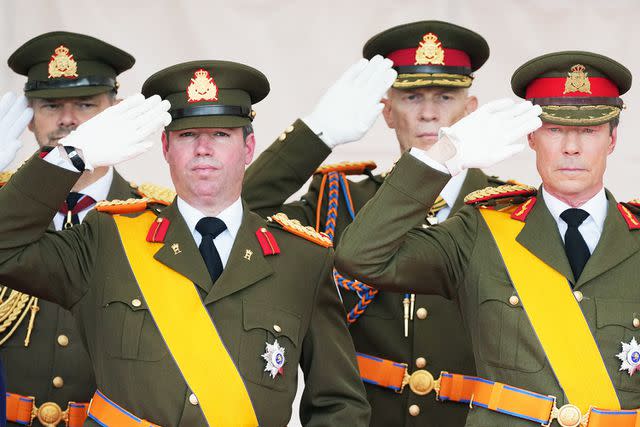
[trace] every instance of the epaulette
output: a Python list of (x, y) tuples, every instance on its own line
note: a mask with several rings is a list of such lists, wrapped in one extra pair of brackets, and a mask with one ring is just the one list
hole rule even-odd
[(132, 198), (125, 200), (120, 200), (116, 199), (112, 200), (106, 200), (97, 202), (95, 206), (95, 210), (105, 213), (114, 214), (125, 214), (141, 212), (147, 209), (150, 204), (157, 203), (154, 199), (144, 197), (142, 198)]
[(617, 207), (623, 218), (627, 224), (630, 230), (635, 230), (640, 229), (640, 199), (634, 199), (630, 201), (625, 203), (618, 203)]
[(15, 172), (0, 172), (0, 187), (4, 186), (9, 180), (14, 173)]
[(373, 170), (377, 167), (376, 162), (372, 161), (354, 162), (347, 161), (338, 163), (325, 165), (320, 166), (315, 172), (315, 174), (327, 174), (331, 172), (339, 172), (344, 173), (347, 175), (354, 175), (363, 174), (367, 171)]
[(144, 198), (150, 199), (152, 203), (156, 203), (161, 204), (166, 206), (170, 205), (173, 201), (176, 195), (175, 191), (169, 188), (163, 187), (153, 184), (148, 183), (144, 183), (140, 185), (131, 184), (136, 190), (137, 194)]
[(324, 233), (316, 231), (313, 227), (303, 225), (297, 220), (288, 218), (286, 214), (282, 213), (278, 213), (268, 218), (269, 223), (276, 223), (280, 225), (282, 229), (326, 248), (334, 246), (333, 245), (332, 241), (328, 235)]
[(512, 205), (524, 203), (527, 199), (537, 195), (537, 188), (522, 184), (507, 184), (494, 187), (487, 187), (483, 189), (477, 190), (467, 195), (464, 199), (465, 204), (469, 205), (473, 205), (477, 207), (482, 206)]

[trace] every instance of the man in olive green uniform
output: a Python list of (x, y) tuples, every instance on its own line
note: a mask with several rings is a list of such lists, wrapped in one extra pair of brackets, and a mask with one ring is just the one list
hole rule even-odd
[[(445, 131), (440, 141), (427, 151), (416, 150), (403, 156), (380, 190), (347, 229), (336, 256), (336, 267), (382, 289), (409, 290), (458, 298), (463, 317), (471, 332), (479, 378), (464, 378), (451, 372), (440, 377), (440, 398), (473, 406), (467, 426), (587, 425), (634, 426), (640, 402), (640, 349), (638, 345), (640, 294), (636, 279), (640, 273), (640, 241), (637, 203), (618, 203), (602, 184), (607, 160), (616, 146), (618, 117), (623, 106), (620, 96), (631, 87), (631, 72), (614, 60), (591, 52), (557, 52), (539, 57), (521, 66), (512, 77), (514, 93), (538, 105), (515, 104), (508, 100), (489, 104)], [(517, 139), (528, 133), (529, 146), (534, 150), (543, 187), (510, 186), (469, 194), (468, 205), (445, 223), (426, 229), (416, 227), (426, 206), (430, 206), (449, 178), (464, 168), (495, 163), (525, 148)], [(441, 279), (434, 282), (419, 280), (426, 275)], [(538, 113), (542, 122), (533, 120)]]
[[(254, 162), (247, 172), (243, 193), (248, 203), (263, 215), (270, 215), (316, 171), (309, 190), (301, 200), (281, 208), (291, 216), (328, 233), (336, 244), (353, 217), (380, 188), (385, 178), (372, 172), (375, 166), (368, 162), (318, 167), (338, 143), (357, 138), (351, 134), (366, 131), (373, 121), (363, 123), (362, 115), (370, 104), (378, 107), (381, 95), (394, 82), (384, 101), (383, 115), (389, 127), (395, 130), (401, 151), (405, 152), (412, 147), (426, 148), (435, 143), (440, 127), (449, 126), (477, 108), (477, 99), (467, 93), (473, 79), (472, 73), (482, 66), (489, 56), (489, 47), (481, 36), (467, 29), (446, 22), (424, 21), (394, 27), (375, 36), (365, 44), (363, 55), (372, 62), (359, 69), (357, 63), (331, 88), (311, 115), (295, 123)], [(388, 292), (374, 293), (359, 284), (338, 276), (344, 303), (349, 313), (350, 331), (359, 355), (360, 369), (372, 410), (372, 426), (462, 426), (466, 418), (466, 407), (437, 405), (432, 396), (430, 378), (441, 370), (451, 370), (471, 374), (475, 372), (470, 342), (455, 302), (441, 297)], [(443, 220), (463, 206), (463, 197), (471, 191), (503, 183), (485, 175), (480, 169), (471, 169), (457, 176), (440, 192), (443, 200), (428, 218), (422, 218), (425, 225)], [(402, 368), (393, 381), (382, 384), (380, 380), (388, 373), (376, 358), (407, 365), (406, 372), (412, 379), (403, 375)], [(384, 69), (379, 71), (381, 59), (374, 55), (382, 55), (392, 61), (397, 74), (395, 81), (384, 80)], [(366, 174), (366, 179), (351, 181), (345, 177), (351, 174)], [(382, 90), (371, 86), (378, 74)]]
[[(11, 394), (8, 400), (9, 425), (25, 425), (34, 416), (33, 425), (62, 423), (63, 411), (83, 412), (96, 387), (89, 359), (71, 313), (49, 302), (4, 288), (4, 328), (1, 334), (0, 355), (7, 369), (7, 391)], [(29, 127), (44, 151), (56, 145), (58, 141), (84, 122), (115, 103), (118, 86), (117, 75), (133, 66), (135, 60), (131, 55), (105, 42), (86, 35), (66, 32), (51, 32), (34, 37), (17, 49), (8, 60), (9, 66), (17, 73), (27, 76), (24, 92), (35, 113)], [(72, 189), (65, 204), (53, 218), (52, 227), (58, 230), (75, 225), (93, 208), (95, 201), (139, 197), (138, 192), (111, 167), (103, 167), (84, 173)], [(74, 415), (72, 426), (82, 425), (82, 421)]]
[[(265, 97), (270, 89), (264, 74), (246, 65), (222, 61), (194, 61), (163, 69), (144, 82), (143, 94), (158, 94), (170, 101), (172, 121), (163, 135), (163, 149), (178, 196), (165, 210), (146, 210), (137, 201), (106, 203), (97, 209), (109, 212), (135, 212), (125, 216), (92, 212), (83, 224), (59, 233), (45, 232), (47, 221), (80, 174), (71, 170), (115, 164), (150, 148), (143, 140), (167, 122), (162, 113), (167, 101), (157, 105), (154, 95), (145, 101), (133, 96), (98, 116), (60, 142), (70, 150), (54, 150), (43, 159), (36, 158), (27, 163), (1, 192), (0, 203), (15, 205), (11, 213), (2, 213), (4, 243), (0, 243), (0, 278), (16, 288), (50, 299), (73, 311), (91, 356), (98, 386), (89, 411), (92, 425), (122, 426), (139, 425), (137, 416), (163, 426), (282, 426), (288, 423), (297, 386), (297, 365), (301, 366), (306, 382), (301, 405), (301, 421), (308, 426), (368, 425), (370, 409), (361, 383), (338, 292), (330, 277), (333, 259), (328, 239), (279, 214), (268, 222), (248, 210), (240, 198), (244, 168), (251, 160), (256, 140), (246, 129), (254, 115), (251, 106)], [(34, 181), (46, 182), (46, 192), (37, 191)], [(107, 149), (94, 143), (115, 140)], [(27, 278), (23, 276), (25, 267), (36, 271)]]

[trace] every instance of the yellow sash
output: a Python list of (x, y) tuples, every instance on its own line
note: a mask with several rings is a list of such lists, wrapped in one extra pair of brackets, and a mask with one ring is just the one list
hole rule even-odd
[(510, 215), (487, 209), (480, 209), (482, 214), (497, 244), (507, 270), (535, 332), (544, 350), (559, 383), (571, 404), (575, 405), (584, 413), (592, 406), (614, 410), (621, 408), (614, 388), (589, 327), (565, 277), (538, 258), (515, 240), (517, 236), (524, 226), (523, 222), (511, 219)]
[(205, 418), (210, 426), (223, 427), (229, 426), (256, 427), (258, 422), (247, 391), (241, 378), (192, 282), (180, 274), (152, 258), (158, 248), (157, 244), (146, 242), (146, 233), (156, 216), (147, 212), (135, 218), (120, 216), (114, 216), (129, 263), (151, 314), (180, 371), (192, 392), (196, 395)]

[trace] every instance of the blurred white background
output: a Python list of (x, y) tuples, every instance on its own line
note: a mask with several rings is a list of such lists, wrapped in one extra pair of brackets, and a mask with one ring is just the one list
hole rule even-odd
[[(137, 64), (120, 77), (122, 96), (137, 92), (146, 78), (160, 69), (179, 62), (200, 59), (222, 59), (242, 62), (264, 71), (271, 83), (271, 94), (254, 108), (258, 112), (254, 123), (259, 151), (263, 150), (296, 118), (309, 113), (326, 88), (352, 63), (360, 57), (363, 44), (373, 35), (389, 27), (418, 20), (435, 19), (450, 21), (479, 32), (489, 41), (491, 56), (483, 68), (477, 72), (472, 91), (483, 103), (498, 97), (512, 96), (509, 83), (512, 72), (525, 61), (535, 56), (553, 51), (570, 49), (589, 50), (607, 55), (623, 63), (638, 77), (640, 70), (640, 3), (636, 0), (521, 0), (515, 1), (491, 0), (401, 1), (327, 0), (320, 2), (284, 0), (187, 1), (169, 0), (75, 0), (3, 0), (0, 4), (0, 56), (4, 61), (20, 45), (32, 37), (48, 31), (63, 30), (84, 33), (103, 39), (136, 56)], [(640, 177), (636, 167), (640, 159), (640, 150), (635, 139), (640, 133), (640, 90), (633, 88), (624, 98), (628, 109), (622, 113), (618, 145), (610, 160), (606, 181), (607, 185), (621, 201), (640, 195), (634, 180)], [(362, 141), (337, 148), (328, 161), (375, 159), (381, 171), (389, 168), (399, 153), (394, 133), (380, 120)], [(152, 151), (119, 167), (124, 176), (135, 182), (152, 182), (169, 186), (170, 179), (158, 144)], [(489, 173), (535, 185), (539, 184), (532, 152), (527, 151), (491, 169)], [(21, 90), (26, 78), (14, 74), (4, 62), (0, 67), (0, 91)], [(37, 148), (30, 133), (22, 136), (26, 143), (14, 167)]]

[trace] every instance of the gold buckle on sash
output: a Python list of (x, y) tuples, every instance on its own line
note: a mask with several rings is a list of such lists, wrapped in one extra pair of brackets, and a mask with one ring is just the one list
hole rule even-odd
[(35, 405), (32, 410), (32, 419), (37, 418), (43, 426), (48, 427), (55, 427), (63, 421), (66, 423), (68, 420), (68, 410), (63, 411), (59, 405), (54, 402), (46, 402), (36, 408)]
[(587, 425), (591, 408), (584, 415), (576, 405), (570, 404), (566, 404), (558, 408), (556, 404), (556, 396), (548, 396), (553, 398), (553, 405), (549, 420), (547, 424), (540, 424), (544, 427), (550, 427), (552, 423), (555, 419), (561, 427), (586, 427)]
[(403, 379), (401, 392), (407, 384), (409, 386), (412, 392), (418, 395), (426, 395), (434, 390), (438, 391), (440, 381), (434, 379), (433, 375), (428, 370), (416, 370), (410, 375), (405, 370), (405, 375)]

